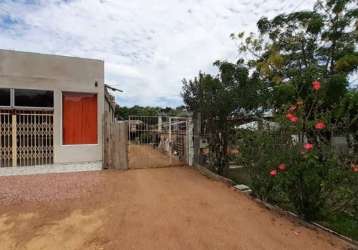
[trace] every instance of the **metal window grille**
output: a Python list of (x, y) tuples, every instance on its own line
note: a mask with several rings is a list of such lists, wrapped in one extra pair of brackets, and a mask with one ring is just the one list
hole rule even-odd
[(1, 153), (0, 167), (21, 166), (26, 166), (52, 164), (53, 162), (53, 111), (31, 111), (27, 110), (19, 111), (1, 111), (0, 128), (1, 126), (0, 155)]
[(0, 111), (0, 167), (3, 167), (12, 166), (12, 157), (13, 159), (12, 152), (12, 116), (10, 112), (6, 111)]

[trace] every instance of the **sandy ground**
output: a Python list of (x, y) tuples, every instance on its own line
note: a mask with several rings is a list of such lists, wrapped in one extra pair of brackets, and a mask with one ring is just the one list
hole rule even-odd
[(311, 250), (347, 249), (346, 243), (326, 233), (309, 229), (262, 207), (244, 195), (235, 191), (221, 183), (210, 180), (194, 170), (184, 167), (162, 168), (121, 171), (112, 171), (15, 177), (0, 177), (0, 249), (112, 249), (226, 249), (297, 249)]
[(129, 161), (129, 168), (132, 169), (155, 168), (174, 166), (179, 166), (184, 164), (175, 158), (168, 155), (163, 153), (156, 149), (154, 149), (152, 145), (140, 145), (130, 144), (128, 149), (129, 155), (128, 153)]

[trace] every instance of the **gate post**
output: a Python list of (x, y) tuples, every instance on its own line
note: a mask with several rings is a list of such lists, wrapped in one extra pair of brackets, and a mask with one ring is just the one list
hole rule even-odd
[(192, 117), (190, 117), (187, 121), (187, 131), (186, 135), (187, 159), (187, 163), (189, 166), (193, 166), (194, 155), (194, 151), (193, 134), (193, 127), (194, 129)]
[(118, 157), (114, 157), (113, 162), (114, 168), (116, 169), (127, 170), (128, 168), (128, 129), (129, 125), (128, 122), (122, 121), (116, 123), (115, 130), (116, 131), (114, 135), (113, 134), (114, 140), (114, 145), (113, 147), (114, 151), (113, 155)]
[(199, 164), (200, 162), (200, 142), (201, 124), (201, 114), (199, 113), (194, 113), (193, 118), (194, 119), (193, 126), (193, 164)]
[(161, 133), (162, 131), (162, 116), (158, 116), (158, 132)]
[(172, 150), (173, 146), (172, 139), (172, 129), (171, 127), (172, 123), (172, 119), (173, 118), (169, 117), (169, 131), (168, 129), (169, 135), (168, 134), (169, 142), (169, 153), (170, 165), (172, 162), (172, 152), (173, 154)]
[(109, 118), (108, 112), (105, 112), (104, 117), (104, 154), (103, 169), (119, 169), (124, 170), (128, 169), (128, 150), (129, 122), (112, 122)]

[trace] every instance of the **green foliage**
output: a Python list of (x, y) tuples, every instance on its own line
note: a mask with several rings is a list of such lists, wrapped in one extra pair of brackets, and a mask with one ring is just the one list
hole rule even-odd
[(277, 85), (273, 87), (274, 92), (273, 93), (273, 104), (278, 107), (280, 107), (282, 103), (293, 103), (296, 91), (294, 86), (291, 84), (285, 84), (283, 85)]
[[(351, 145), (351, 146), (354, 150), (355, 153), (358, 154), (358, 114), (357, 115), (358, 109), (358, 90), (356, 89), (348, 92), (345, 96), (340, 104), (334, 111), (334, 116), (335, 116), (337, 120), (341, 121), (342, 124), (344, 124), (343, 128), (341, 127), (341, 131), (344, 128), (347, 130), (343, 131), (343, 132), (352, 134), (353, 137), (355, 142), (355, 145)], [(350, 144), (353, 144), (352, 140), (348, 140)]]
[[(210, 152), (214, 159), (212, 163), (222, 174), (222, 161), (226, 167), (229, 159), (226, 153), (230, 141), (238, 141), (240, 154), (236, 162), (249, 168), (251, 187), (256, 195), (263, 199), (293, 210), (308, 220), (324, 218), (329, 213), (357, 217), (358, 201), (358, 174), (351, 169), (358, 164), (358, 98), (357, 89), (349, 89), (349, 79), (357, 72), (358, 15), (357, 0), (326, 0), (317, 2), (313, 10), (278, 15), (272, 19), (262, 18), (257, 23), (259, 34), (232, 34), (230, 38), (239, 40), (240, 57), (236, 63), (216, 62), (220, 72), (218, 76), (203, 74), (193, 80), (183, 80), (183, 96), (184, 102), (189, 110), (202, 113), (203, 130), (209, 137)], [(269, 109), (274, 114), (272, 119), (278, 125), (276, 130), (243, 131), (237, 129), (241, 121), (263, 121), (262, 112)], [(348, 142), (348, 150), (343, 154), (331, 146), (333, 135), (344, 136)], [(277, 170), (279, 163), (285, 163), (287, 170), (279, 172), (276, 176), (271, 176), (270, 171)], [(305, 150), (303, 145), (308, 142), (314, 146), (313, 151)], [(228, 139), (234, 132), (238, 131), (236, 140)], [(292, 140), (292, 135), (297, 136), (298, 140)], [(227, 121), (238, 121), (234, 124)]]
[(127, 120), (129, 116), (129, 115), (136, 116), (155, 116), (159, 115), (176, 116), (186, 116), (187, 114), (186, 110), (184, 106), (180, 106), (174, 109), (169, 107), (164, 108), (158, 107), (152, 107), (146, 106), (148, 107), (136, 106), (138, 105), (131, 107), (121, 107), (117, 105), (116, 108), (115, 112), (117, 119), (123, 120)]
[(184, 102), (187, 106), (188, 110), (201, 114), (206, 133), (210, 134), (209, 138), (211, 166), (217, 169), (217, 173), (222, 173), (227, 164), (226, 150), (228, 137), (227, 138), (229, 126), (226, 121), (232, 112), (236, 109), (235, 100), (237, 101), (235, 88), (238, 87), (233, 80), (232, 75), (233, 67), (230, 65), (218, 65), (222, 73), (221, 78), (205, 74), (200, 73), (198, 77), (193, 80), (183, 80), (183, 89), (182, 94)]
[(274, 179), (269, 175), (270, 171), (280, 164), (284, 155), (283, 154), (277, 155), (277, 151), (283, 148), (284, 137), (281, 135), (273, 131), (269, 132), (261, 131), (256, 132), (243, 130), (239, 131), (240, 141), (239, 140), (240, 155), (238, 159), (239, 164), (248, 167), (251, 178), (251, 187), (255, 195), (264, 200), (276, 203), (284, 203), (287, 199), (282, 192), (280, 180)]
[(322, 196), (322, 185), (326, 174), (324, 170), (326, 166), (320, 162), (315, 161), (311, 156), (309, 159), (296, 158), (294, 162), (289, 162), (291, 168), (289, 173), (287, 182), (288, 182), (287, 188), (290, 201), (292, 202), (297, 212), (304, 217), (309, 220), (316, 219), (320, 216), (323, 205), (324, 200)]
[(216, 170), (219, 174), (223, 174), (228, 165), (228, 145), (230, 133), (232, 129), (232, 124), (227, 120), (234, 119), (243, 119), (254, 115), (263, 111), (263, 103), (265, 102), (267, 93), (263, 87), (263, 83), (258, 78), (256, 74), (250, 76), (248, 68), (239, 60), (237, 64), (217, 61), (213, 64), (219, 68), (220, 74), (216, 76), (202, 73), (197, 77), (192, 80), (183, 80), (182, 96), (188, 110), (197, 113), (201, 113), (202, 123), (202, 131), (209, 139), (209, 157), (211, 167)]
[(320, 221), (321, 224), (327, 227), (331, 228), (335, 231), (347, 236), (355, 240), (358, 240), (358, 218), (356, 215), (355, 217), (344, 213), (342, 214), (326, 214), (324, 218), (326, 218), (324, 220)]
[(331, 191), (334, 190), (336, 184), (340, 184), (335, 181), (343, 179), (346, 175), (346, 173), (352, 174), (348, 169), (339, 164), (335, 158), (333, 153), (325, 155), (324, 157), (318, 157), (319, 153), (314, 151), (300, 155), (297, 153), (287, 161), (289, 168), (287, 176), (287, 193), (290, 200), (298, 213), (307, 219), (312, 220), (320, 218), (324, 209), (328, 204), (327, 196), (330, 195), (333, 200), (339, 197), (333, 197)]
[[(347, 213), (353, 215), (357, 215), (358, 211), (358, 200), (356, 196), (357, 188), (358, 176), (351, 171), (349, 163), (345, 162), (348, 158), (338, 159), (337, 154), (328, 147), (322, 148), (317, 148), (309, 152), (302, 152), (302, 144), (296, 144), (290, 139), (288, 134), (277, 131), (262, 131), (256, 132), (244, 131), (240, 131), (240, 156), (237, 162), (245, 166), (249, 169), (251, 187), (255, 195), (264, 200), (278, 204), (281, 206), (295, 210), (298, 214), (309, 220), (316, 220), (322, 218), (325, 211), (329, 211), (337, 213)], [(284, 163), (287, 169), (279, 172), (278, 167), (280, 163)], [(271, 170), (277, 170), (278, 172), (277, 176), (270, 176)]]
[[(240, 52), (249, 53), (250, 60), (247, 65), (260, 74), (260, 79), (266, 82), (267, 87), (272, 87), (273, 93), (271, 103), (276, 107), (290, 103), (290, 98), (276, 98), (280, 96), (292, 96), (296, 99), (304, 100), (307, 94), (307, 89), (313, 80), (320, 79), (324, 86), (327, 93), (323, 101), (324, 106), (331, 108), (340, 103), (347, 91), (348, 79), (351, 74), (357, 71), (358, 63), (357, 58), (357, 17), (358, 9), (355, 4), (355, 0), (329, 0), (325, 1), (318, 1), (312, 11), (302, 11), (279, 15), (271, 20), (265, 17), (258, 21), (257, 26), (259, 31), (259, 35), (251, 34), (244, 36), (241, 32), (239, 36), (231, 36), (241, 41)], [(290, 87), (277, 87), (277, 83), (282, 85)]]
[[(357, 71), (357, 24), (358, 10), (353, 0), (328, 0), (318, 2), (312, 11), (303, 11), (279, 15), (272, 19), (262, 18), (257, 23), (259, 35), (251, 34), (246, 36), (242, 33), (232, 37), (241, 41), (239, 50), (250, 58), (245, 64), (258, 78), (263, 84), (262, 89), (269, 90), (268, 99), (262, 106), (268, 104), (276, 114), (274, 119), (279, 125), (279, 131), (242, 131), (238, 134), (241, 154), (237, 160), (250, 168), (251, 186), (255, 194), (261, 198), (291, 208), (308, 220), (320, 218), (327, 211), (352, 215), (357, 215), (357, 175), (351, 171), (350, 164), (356, 162), (358, 123), (357, 89), (349, 89), (349, 77)], [(331, 148), (330, 141), (333, 134), (344, 135), (349, 143), (349, 155), (342, 155)], [(268, 174), (275, 169), (283, 161), (289, 169), (273, 177)], [(314, 145), (314, 150), (302, 153), (303, 145), (307, 140)], [(321, 131), (314, 127), (320, 120), (327, 127)], [(283, 136), (281, 134), (298, 135), (299, 142), (293, 142), (289, 136)], [(314, 91), (312, 82), (319, 79), (319, 87)], [(289, 122), (286, 117), (287, 113), (296, 118)]]
[(351, 54), (345, 55), (339, 59), (337, 61), (336, 66), (336, 70), (342, 72), (351, 72), (358, 69), (358, 55), (357, 53)]

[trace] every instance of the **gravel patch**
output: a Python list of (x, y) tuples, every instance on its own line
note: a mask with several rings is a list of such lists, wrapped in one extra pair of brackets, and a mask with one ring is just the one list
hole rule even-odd
[(25, 202), (51, 202), (79, 198), (81, 195), (92, 192), (103, 180), (103, 175), (99, 172), (83, 172), (81, 173), (54, 174), (27, 176), (16, 176), (0, 177), (0, 206), (8, 206)]

